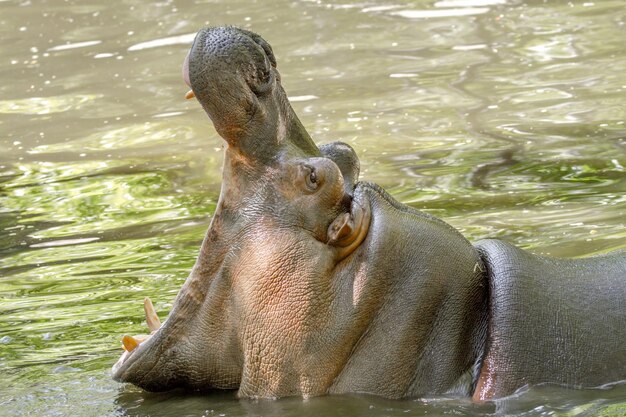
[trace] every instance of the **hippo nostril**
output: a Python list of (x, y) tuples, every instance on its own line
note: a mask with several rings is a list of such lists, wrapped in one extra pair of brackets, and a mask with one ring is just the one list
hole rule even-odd
[(270, 62), (271, 66), (275, 68), (277, 67), (277, 63), (274, 55), (270, 45), (264, 41), (260, 43), (258, 42), (257, 42), (263, 49), (267, 56)]
[(259, 36), (251, 32), (247, 32), (252, 40), (263, 49), (272, 67), (277, 68), (277, 63), (271, 47), (266, 41)]
[(273, 51), (270, 45), (262, 38), (258, 35), (253, 32), (241, 29), (239, 29), (240, 32), (257, 45), (261, 48), (269, 61), (270, 65), (276, 69), (277, 63)]
[[(255, 79), (251, 80), (249, 83), (250, 87), (255, 94), (260, 95), (264, 94), (271, 90), (273, 86), (275, 77), (274, 72), (268, 62), (265, 62), (264, 68), (258, 68)], [(267, 61), (267, 56), (265, 60)]]

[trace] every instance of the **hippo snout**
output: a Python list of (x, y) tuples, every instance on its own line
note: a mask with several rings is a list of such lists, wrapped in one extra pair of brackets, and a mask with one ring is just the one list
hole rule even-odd
[(272, 77), (272, 68), (276, 68), (276, 61), (271, 48), (264, 40), (251, 32), (231, 27), (207, 28), (202, 30), (197, 34), (192, 47), (185, 61), (183, 72), (185, 80), (192, 89), (201, 102), (209, 98), (212, 92), (228, 90), (237, 92), (238, 88), (243, 87), (241, 81), (254, 91), (267, 90)]
[(320, 152), (302, 125), (290, 105), (282, 85), (274, 54), (270, 45), (255, 33), (234, 27), (204, 28), (197, 35), (183, 65), (183, 80), (193, 90), (187, 94), (187, 98), (196, 97), (211, 120), (218, 133), (230, 146), (231, 150), (247, 161), (248, 166), (262, 167), (272, 163), (276, 156), (285, 151), (293, 156), (317, 156)]

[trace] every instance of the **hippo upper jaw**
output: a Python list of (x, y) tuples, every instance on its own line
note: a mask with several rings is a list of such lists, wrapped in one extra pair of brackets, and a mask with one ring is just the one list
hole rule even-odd
[(204, 28), (197, 35), (183, 65), (183, 78), (213, 123), (217, 131), (226, 141), (230, 147), (251, 164), (267, 164), (286, 148), (291, 152), (313, 156), (319, 155), (319, 151), (294, 112), (280, 83), (281, 78), (276, 66), (276, 61), (270, 45), (259, 36), (249, 31), (232, 27)]

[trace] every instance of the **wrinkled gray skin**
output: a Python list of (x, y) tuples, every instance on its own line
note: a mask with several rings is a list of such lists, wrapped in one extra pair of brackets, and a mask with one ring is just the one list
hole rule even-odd
[(477, 401), (506, 395), (526, 384), (553, 382), (582, 386), (626, 379), (625, 298), (626, 257), (623, 252), (609, 256), (577, 260), (560, 260), (536, 257), (500, 241), (484, 241), (472, 246), (462, 235), (442, 221), (398, 203), (376, 185), (357, 181), (360, 163), (351, 147), (338, 142), (317, 148), (293, 112), (281, 84), (271, 47), (255, 33), (230, 27), (200, 30), (184, 65), (183, 75), (226, 143), (222, 189), (217, 209), (195, 264), (165, 323), (153, 336), (122, 357), (113, 368), (113, 377), (154, 392), (180, 387), (195, 389), (237, 389), (241, 397), (313, 396), (331, 393), (368, 393), (394, 398), (439, 394), (473, 395)]

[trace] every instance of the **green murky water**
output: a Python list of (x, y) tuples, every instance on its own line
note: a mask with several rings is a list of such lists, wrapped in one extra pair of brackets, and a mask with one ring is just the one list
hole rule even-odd
[(149, 295), (164, 317), (193, 262), (215, 206), (220, 187), (221, 141), (195, 101), (182, 100), (186, 89), (180, 77), (180, 65), (196, 30), (205, 25), (235, 24), (259, 32), (274, 46), (286, 90), (303, 122), (317, 142), (344, 140), (356, 149), (362, 160), (362, 178), (380, 183), (402, 202), (444, 218), (472, 240), (497, 236), (539, 253), (577, 257), (626, 247), (626, 9), (622, 0), (582, 1), (449, 0), (431, 1), (161, 1), (0, 1), (0, 250), (0, 415), (194, 415), (219, 416), (356, 415), (363, 416), (508, 414), (522, 416), (626, 415), (626, 388), (576, 391), (542, 386), (499, 402), (477, 406), (459, 398), (394, 401), (358, 396), (260, 402), (238, 401), (230, 394), (191, 396), (176, 393), (153, 395), (110, 381), (109, 369), (121, 353), (119, 335), (144, 332), (141, 301)]

